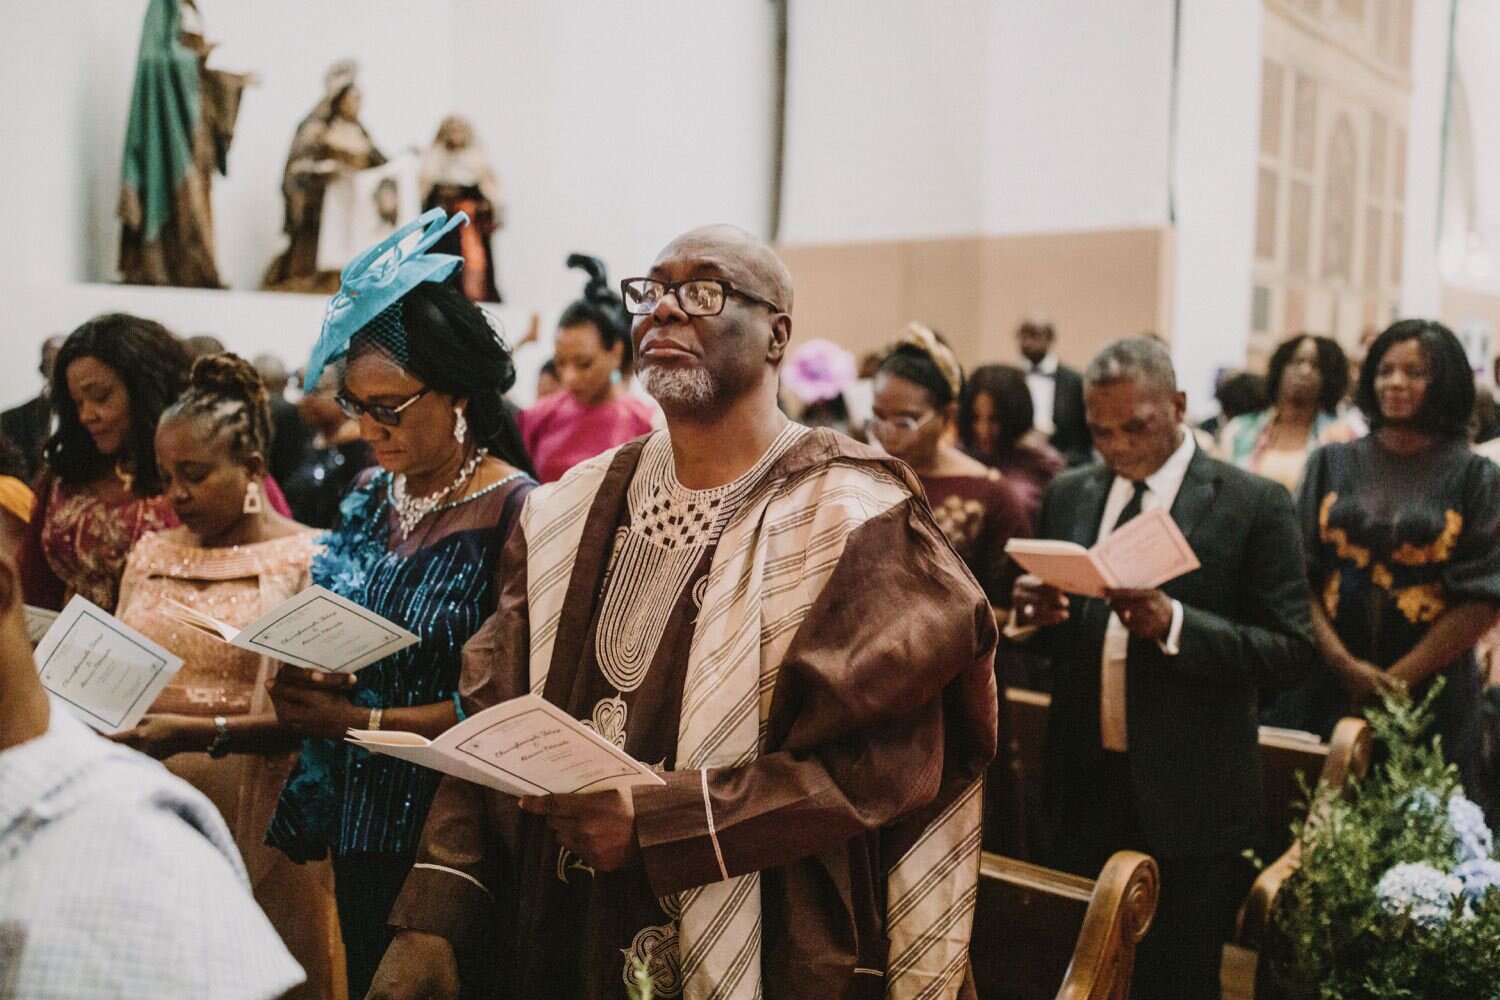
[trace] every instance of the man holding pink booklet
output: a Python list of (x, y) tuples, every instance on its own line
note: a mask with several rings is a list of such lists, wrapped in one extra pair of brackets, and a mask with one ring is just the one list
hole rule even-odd
[(1132, 996), (1140, 998), (1218, 998), (1220, 949), (1253, 873), (1240, 855), (1259, 841), (1260, 788), (1257, 712), (1261, 691), (1294, 682), (1312, 663), (1308, 595), (1292, 504), (1284, 488), (1204, 455), (1182, 422), (1186, 405), (1165, 347), (1149, 339), (1113, 343), (1095, 358), (1085, 375), (1085, 409), (1101, 463), (1064, 473), (1044, 494), (1039, 537), (1053, 541), (1015, 558), (1047, 574), (1017, 580), (1007, 637), (1028, 642), (1052, 659), (1054, 681), (1045, 755), (1044, 810), (1049, 864), (1092, 877), (1120, 848), (1145, 851), (1157, 859), (1163, 880), (1160, 906), (1139, 951)]

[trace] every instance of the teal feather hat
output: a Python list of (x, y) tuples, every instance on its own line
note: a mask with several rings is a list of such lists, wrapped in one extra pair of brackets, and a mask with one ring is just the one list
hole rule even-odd
[[(328, 302), (320, 335), (307, 362), (303, 384), (308, 391), (315, 387), (325, 367), (346, 355), (353, 336), (379, 319), (380, 340), (399, 360), (405, 357), (405, 332), (400, 323), (399, 304), (402, 298), (420, 283), (444, 281), (464, 261), (456, 255), (425, 252), (447, 233), (469, 219), (462, 211), (449, 218), (442, 208), (433, 208), (356, 257), (342, 270), (340, 290)], [(420, 229), (422, 235), (403, 247)]]

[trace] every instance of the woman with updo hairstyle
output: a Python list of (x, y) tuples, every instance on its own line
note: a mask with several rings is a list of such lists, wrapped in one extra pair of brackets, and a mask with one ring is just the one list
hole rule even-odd
[(1301, 333), (1282, 342), (1273, 353), (1268, 365), (1267, 390), (1270, 406), (1232, 418), (1219, 433), (1219, 452), (1224, 460), (1281, 483), (1288, 491), (1295, 492), (1310, 453), (1321, 445), (1353, 440), (1360, 433), (1338, 414), (1348, 383), (1348, 361), (1341, 347), (1330, 338)]
[(1029, 536), (1028, 520), (1020, 499), (1003, 475), (946, 442), (956, 420), (963, 383), (961, 368), (951, 350), (932, 330), (914, 323), (906, 329), (879, 365), (874, 382), (872, 436), (885, 451), (910, 465), (921, 481), (938, 524), (995, 606), (1007, 606), (1015, 571), (1004, 549), (1009, 538)]
[(268, 394), (254, 366), (231, 353), (200, 358), (193, 366), (187, 389), (160, 417), (153, 447), (163, 493), (180, 525), (143, 535), (131, 550), (120, 585), (118, 617), (184, 659), (183, 665), (137, 726), (112, 738), (159, 759), (205, 794), (221, 812), (240, 848), (256, 899), (309, 977), (292, 996), (314, 998), (341, 996), (343, 978), (329, 865), (298, 866), (262, 842), (281, 787), (292, 766), (300, 738), (276, 719), (264, 685), (279, 669), (276, 661), (231, 646), (183, 620), (179, 610), (183, 605), (239, 628), (247, 625), (308, 586), (317, 534), (276, 512), (264, 497), (271, 428)]
[(1034, 407), (1024, 372), (1017, 367), (997, 364), (977, 367), (965, 382), (959, 401), (957, 427), (960, 442), (967, 454), (1001, 473), (1014, 490), (1025, 508), (1029, 527), (1035, 528), (1040, 511), (1042, 496), (1051, 480), (1066, 468), (1066, 460), (1034, 427)]
[(1439, 676), (1446, 682), (1437, 700), (1435, 725), (1445, 756), (1456, 765), (1469, 796), (1484, 805), (1492, 825), (1500, 816), (1495, 788), (1484, 785), (1477, 746), (1483, 678), (1473, 650), (1500, 610), (1500, 467), (1470, 450), (1466, 434), (1476, 392), (1468, 358), (1456, 335), (1436, 321), (1410, 319), (1390, 325), (1372, 344), (1361, 369), (1357, 398), (1372, 430), (1368, 437), (1318, 449), (1308, 463), (1299, 501), (1311, 589), (1314, 636), (1324, 667), (1315, 674), (1298, 718), (1282, 716), (1275, 721), (1329, 735), (1338, 718), (1378, 702), (1384, 692), (1400, 688), (1421, 699)]
[(569, 258), (569, 266), (582, 268), (590, 276), (582, 297), (563, 310), (556, 335), (553, 361), (562, 390), (540, 399), (522, 414), (521, 430), (541, 483), (556, 481), (572, 466), (651, 431), (655, 413), (650, 405), (629, 391), (622, 378), (631, 358), (630, 318), (618, 294), (609, 286), (603, 264), (595, 258), (575, 254)]
[(158, 322), (117, 312), (96, 317), (72, 331), (59, 350), (48, 391), (56, 416), (55, 430), (44, 445), (44, 471), (37, 484), (38, 505), (29, 527), (21, 557), (26, 603), (57, 610), (77, 593), (107, 611), (114, 610), (120, 578), (129, 550), (144, 533), (177, 525), (169, 503), (161, 496), (162, 484), (155, 457), (155, 436), (158, 418), (185, 388), (190, 362), (186, 349)]
[[(347, 265), (306, 369), (306, 384), (317, 386), (326, 367), (339, 364), (337, 404), (355, 420), (379, 467), (358, 477), (311, 567), (312, 580), (414, 633), (420, 640), (350, 676), (282, 667), (269, 689), (278, 719), (304, 737), (302, 755), (284, 788), (269, 830), (268, 841), (298, 862), (332, 856), (350, 996), (364, 997), (391, 935), (385, 920), (411, 867), (441, 773), (344, 744), (347, 730), (399, 730), (434, 738), (464, 719), (458, 688), (462, 648), (495, 609), (498, 598), (497, 561), (534, 482), (505, 393), (516, 380), (510, 353), (482, 310), (452, 283), (462, 258), (426, 251), (466, 218), (432, 209)], [(409, 250), (401, 244), (423, 230)]]

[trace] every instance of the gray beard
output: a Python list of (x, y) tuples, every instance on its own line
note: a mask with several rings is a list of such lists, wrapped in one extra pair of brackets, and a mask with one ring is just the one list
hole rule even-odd
[(669, 413), (690, 413), (710, 408), (718, 397), (718, 387), (710, 373), (701, 368), (670, 369), (649, 365), (637, 370), (643, 388)]

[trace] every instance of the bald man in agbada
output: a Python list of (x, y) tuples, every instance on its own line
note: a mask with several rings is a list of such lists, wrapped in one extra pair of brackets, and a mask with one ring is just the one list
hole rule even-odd
[(499, 609), (465, 649), (462, 694), (468, 715), (534, 690), (658, 773), (663, 783), (616, 791), (517, 799), (449, 776), (428, 817), (417, 863), (390, 918), (396, 935), (370, 995), (379, 999), (487, 995), (549, 1000), (619, 998), (643, 968), (658, 997), (749, 999), (973, 996), (967, 952), (978, 872), (981, 778), (998, 745), (994, 618), (983, 593), (942, 536), (909, 469), (837, 434), (793, 425), (776, 408), (778, 370), (792, 332), (790, 275), (771, 249), (740, 229), (713, 225), (676, 238), (641, 277), (623, 282), (641, 380), (662, 405), (668, 427), (593, 459), (532, 494), (501, 561)]

